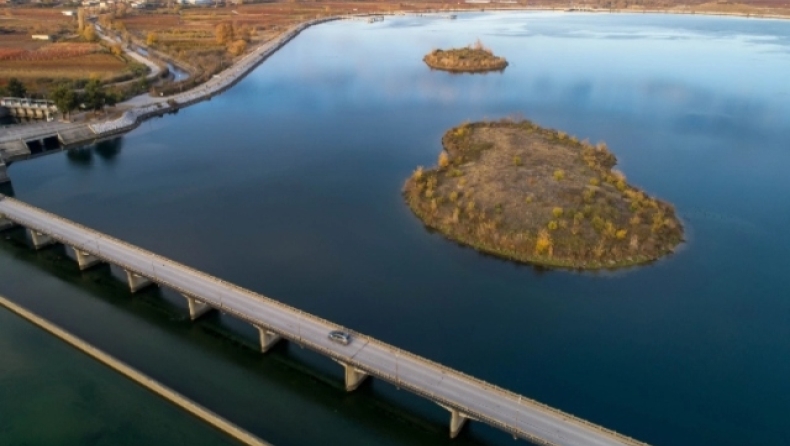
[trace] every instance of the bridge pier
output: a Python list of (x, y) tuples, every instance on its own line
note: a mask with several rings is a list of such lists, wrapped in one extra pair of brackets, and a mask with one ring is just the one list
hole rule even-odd
[(442, 407), (449, 411), (451, 415), (450, 422), (450, 428), (449, 430), (451, 440), (455, 438), (460, 434), (469, 419), (475, 419), (470, 416), (456, 409), (446, 406), (442, 404), (438, 404)]
[(10, 178), (7, 173), (7, 168), (5, 163), (1, 160), (0, 161), (0, 184), (10, 182)]
[(183, 296), (185, 297), (188, 303), (189, 311), (191, 320), (195, 320), (204, 314), (213, 309), (210, 305), (197, 299), (185, 294)]
[(80, 270), (85, 270), (89, 268), (102, 262), (100, 259), (89, 253), (82, 251), (77, 248), (70, 246), (66, 246), (66, 254), (71, 258), (77, 262)]
[(11, 228), (11, 227), (15, 226), (15, 223), (11, 220), (6, 217), (2, 214), (0, 214), (0, 231)]
[(344, 367), (345, 373), (345, 385), (346, 391), (350, 392), (356, 390), (365, 380), (369, 375), (367, 372), (358, 369), (353, 366), (340, 361), (335, 360)]
[(259, 332), (260, 338), (261, 352), (264, 353), (266, 352), (278, 342), (283, 338), (279, 335), (263, 327), (256, 326)]
[(450, 425), (450, 438), (453, 439), (457, 437), (466, 424), (469, 419), (467, 415), (457, 410), (453, 409), (449, 409), (451, 414)]
[(38, 250), (55, 243), (55, 240), (46, 234), (28, 228), (26, 231), (27, 236), (32, 245), (35, 250)]
[(134, 293), (153, 284), (151, 280), (143, 276), (133, 272), (124, 269), (131, 292)]

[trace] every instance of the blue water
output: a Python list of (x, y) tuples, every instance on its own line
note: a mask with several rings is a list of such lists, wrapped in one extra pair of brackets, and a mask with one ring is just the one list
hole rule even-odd
[[(117, 142), (10, 166), (16, 197), (533, 398), (653, 444), (696, 445), (790, 444), (790, 276), (786, 273), (790, 239), (784, 229), (790, 221), (790, 83), (790, 22), (690, 16), (523, 13), (459, 15), (458, 19), (390, 18), (380, 23), (336, 22), (309, 29), (227, 93), (174, 115), (151, 121)], [(677, 254), (650, 266), (613, 273), (545, 272), (480, 255), (428, 232), (403, 204), (399, 189), (415, 166), (435, 164), (443, 131), (459, 122), (516, 115), (610, 146), (629, 181), (677, 206), (689, 240)], [(97, 288), (53, 254), (24, 257), (12, 243), (0, 252), (0, 292), (32, 307), (276, 444), (434, 444), (446, 441), (446, 412), (378, 381), (348, 397), (330, 383), (341, 381), (334, 364), (291, 345), (264, 357), (205, 333), (221, 329), (251, 341), (255, 333), (230, 319), (213, 317), (194, 326), (183, 320), (183, 303), (150, 293), (139, 303), (110, 285)], [(471, 44), (478, 38), (511, 63), (502, 74), (456, 75), (428, 70), (420, 58), (432, 49)], [(456, 444), (512, 444), (509, 436), (475, 423)], [(87, 317), (64, 312), (51, 295), (59, 286)]]

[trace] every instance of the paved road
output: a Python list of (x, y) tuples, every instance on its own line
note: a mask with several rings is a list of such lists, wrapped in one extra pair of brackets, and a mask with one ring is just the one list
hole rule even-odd
[(56, 134), (61, 130), (77, 127), (86, 125), (83, 123), (76, 123), (54, 122), (38, 122), (30, 124), (15, 125), (11, 125), (0, 128), (0, 143), (8, 141), (15, 141), (28, 138), (45, 137)]
[[(101, 121), (90, 124), (90, 128), (95, 132), (98, 138), (112, 135), (133, 129), (143, 120), (151, 116), (165, 112), (172, 107), (168, 102), (173, 101), (177, 102), (176, 107), (181, 107), (201, 101), (226, 89), (249, 72), (263, 60), (272, 54), (306, 28), (325, 21), (334, 20), (334, 18), (325, 18), (310, 21), (294, 26), (278, 37), (259, 46), (243, 57), (232, 66), (218, 74), (208, 81), (186, 92), (168, 97), (153, 97), (147, 94), (140, 95), (118, 104), (119, 109), (130, 108), (120, 118), (108, 121)], [(51, 135), (63, 130), (84, 126), (84, 123), (74, 123), (50, 122), (0, 128), (0, 143)], [(134, 52), (126, 52), (132, 57), (146, 64), (158, 73), (159, 69), (153, 62)]]
[(133, 50), (128, 49), (128, 47), (118, 40), (105, 34), (103, 29), (101, 26), (94, 24), (98, 36), (111, 45), (116, 44), (120, 44), (122, 47), (125, 54), (139, 63), (146, 65), (149, 69), (149, 73), (145, 78), (149, 80), (152, 80), (159, 76), (162, 70), (161, 67), (148, 58), (140, 54)]
[[(0, 143), (44, 137), (46, 137), (57, 134), (60, 130), (67, 130), (82, 127), (86, 123), (58, 122), (35, 122), (27, 124), (20, 124), (0, 127)], [(155, 79), (161, 72), (161, 67), (149, 59), (135, 52), (124, 49), (125, 53), (134, 60), (145, 65), (149, 68), (149, 74), (145, 77), (148, 79)], [(147, 93), (137, 97), (151, 98), (147, 100), (139, 100), (135, 101), (135, 98), (119, 105), (134, 106), (162, 101), (162, 98), (152, 98)], [(102, 28), (97, 26), (97, 34), (104, 40), (110, 43), (118, 43), (104, 34)]]
[[(446, 407), (458, 410), (469, 416), (515, 435), (541, 444), (569, 446), (586, 445), (640, 445), (644, 444), (464, 374), (302, 311), (224, 281), (10, 198), (0, 196), (0, 214), (26, 227), (49, 235), (58, 241), (90, 253), (102, 259), (147, 277), (161, 285), (169, 287), (205, 302), (226, 313), (232, 314), (256, 326), (272, 330), (285, 338), (434, 401)], [(351, 331), (353, 341), (345, 347), (327, 339), (328, 332), (339, 329)]]

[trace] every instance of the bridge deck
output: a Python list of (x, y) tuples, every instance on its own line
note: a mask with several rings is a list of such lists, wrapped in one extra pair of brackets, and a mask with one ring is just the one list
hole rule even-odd
[(155, 282), (199, 299), (224, 312), (232, 314), (256, 326), (269, 329), (292, 341), (443, 405), (517, 436), (540, 444), (553, 445), (645, 445), (640, 442), (516, 394), (359, 333), (352, 332), (353, 340), (347, 347), (334, 343), (327, 338), (328, 331), (344, 328), (333, 323), (134, 246), (0, 194), (0, 214), (25, 227), (47, 234), (60, 242), (90, 253), (102, 259), (147, 277)]

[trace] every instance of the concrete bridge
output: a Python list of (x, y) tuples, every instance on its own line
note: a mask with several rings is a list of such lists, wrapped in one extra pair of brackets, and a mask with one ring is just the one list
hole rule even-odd
[(6, 108), (11, 116), (19, 118), (42, 119), (51, 120), (57, 115), (58, 109), (52, 101), (34, 99), (6, 97), (0, 99), (0, 107)]
[[(104, 262), (121, 269), (132, 293), (149, 286), (168, 287), (182, 294), (187, 302), (192, 320), (213, 309), (232, 315), (251, 324), (259, 331), (261, 352), (265, 352), (278, 342), (287, 340), (331, 358), (344, 368), (346, 391), (353, 391), (370, 375), (433, 401), (449, 412), (449, 436), (456, 437), (468, 420), (481, 421), (519, 438), (543, 445), (573, 446), (590, 445), (646, 445), (635, 440), (462, 373), (253, 292), (31, 206), (14, 199), (0, 195), (0, 231), (20, 224), (25, 228), (32, 246), (37, 249), (61, 242), (82, 270)], [(351, 342), (345, 346), (331, 341), (327, 336), (333, 329), (351, 333)]]

